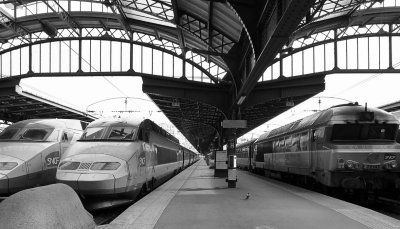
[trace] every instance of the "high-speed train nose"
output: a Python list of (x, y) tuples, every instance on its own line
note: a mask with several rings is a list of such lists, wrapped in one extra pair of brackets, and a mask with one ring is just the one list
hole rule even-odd
[(92, 174), (88, 173), (90, 174), (81, 174), (79, 178), (78, 179), (78, 187), (79, 191), (83, 194), (87, 194), (87, 193), (92, 195), (95, 194), (111, 194), (115, 193), (115, 179), (114, 175), (110, 174)]
[(96, 195), (97, 194), (115, 194), (115, 179), (114, 175), (110, 174), (92, 173), (77, 173), (59, 172), (57, 175), (58, 182), (66, 184), (73, 188), (75, 190), (79, 191), (79, 193), (84, 194)]
[(57, 178), (58, 182), (68, 185), (75, 190), (79, 191), (79, 193), (84, 194), (91, 194), (89, 195), (98, 194), (113, 194), (115, 186), (115, 179), (114, 175), (110, 174), (88, 173), (75, 173), (61, 172), (57, 174)]
[(7, 194), (9, 191), (8, 179), (7, 175), (3, 174), (0, 173), (0, 195), (5, 194)]

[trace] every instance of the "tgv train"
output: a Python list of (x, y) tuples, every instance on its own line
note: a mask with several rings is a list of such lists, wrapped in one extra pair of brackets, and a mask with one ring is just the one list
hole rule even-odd
[(333, 107), (273, 130), (264, 134), (251, 144), (254, 151), (243, 156), (249, 156), (251, 170), (281, 177), (293, 178), (298, 181), (302, 180), (308, 183), (318, 183), (327, 187), (358, 190), (400, 189), (400, 145), (395, 141), (399, 123), (394, 116), (382, 110), (363, 107), (356, 104), (348, 104)]
[(114, 200), (132, 200), (157, 186), (171, 176), (198, 160), (198, 155), (191, 151), (181, 146), (176, 138), (150, 120), (116, 119), (100, 119), (89, 124), (82, 136), (68, 151), (62, 159), (57, 170), (57, 180), (70, 186), (85, 199), (93, 199), (103, 195), (104, 205), (97, 205), (104, 208)]
[(30, 119), (15, 123), (7, 127), (0, 135), (0, 195), (5, 196), (24, 189), (40, 185), (50, 184), (55, 182), (56, 171), (60, 158), (69, 146), (82, 136), (84, 123), (78, 120), (62, 119)]

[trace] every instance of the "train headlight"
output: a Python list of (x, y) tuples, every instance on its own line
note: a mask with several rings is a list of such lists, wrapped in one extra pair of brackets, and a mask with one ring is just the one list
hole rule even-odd
[(343, 158), (337, 158), (337, 168), (340, 169), (344, 169), (344, 166), (345, 162)]
[(120, 166), (121, 164), (118, 162), (94, 162), (90, 168), (90, 170), (117, 170)]
[(60, 163), (59, 168), (61, 170), (74, 170), (78, 169), (78, 168), (80, 164), (80, 162), (66, 161), (64, 161)]
[(392, 160), (384, 163), (384, 167), (387, 169), (393, 169), (397, 168), (398, 165), (396, 160)]
[(19, 164), (15, 162), (0, 162), (0, 170), (11, 170), (17, 166)]
[(347, 160), (345, 164), (345, 167), (349, 169), (361, 169), (362, 167), (363, 166), (359, 163), (355, 161), (351, 160)]

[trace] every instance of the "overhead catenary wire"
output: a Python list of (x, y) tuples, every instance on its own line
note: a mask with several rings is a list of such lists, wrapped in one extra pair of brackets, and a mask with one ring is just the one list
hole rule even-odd
[[(373, 75), (371, 75), (371, 76), (356, 83), (345, 89), (344, 89), (333, 96), (337, 96), (346, 92), (367, 82), (383, 74), (384, 73), (377, 73)], [(392, 68), (395, 68), (399, 66), (400, 66), (400, 62), (398, 62), (392, 66), (394, 67)]]

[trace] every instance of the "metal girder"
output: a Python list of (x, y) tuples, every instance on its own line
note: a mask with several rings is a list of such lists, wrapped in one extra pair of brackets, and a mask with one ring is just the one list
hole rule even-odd
[(181, 98), (189, 99), (202, 102), (213, 106), (218, 108), (222, 111), (226, 111), (228, 107), (227, 106), (227, 102), (229, 98), (228, 92), (229, 88), (224, 86), (218, 85), (212, 85), (180, 79), (167, 79), (153, 78), (148, 77), (143, 79), (143, 84), (142, 89), (144, 93), (150, 93), (159, 94), (170, 97)]
[(17, 23), (12, 15), (10, 15), (2, 9), (0, 7), (0, 24), (12, 31), (23, 39), (28, 43), (30, 43), (30, 40), (24, 37), (26, 36), (30, 33), (27, 29)]
[(289, 2), (281, 18), (277, 24), (274, 31), (269, 40), (263, 48), (263, 49), (253, 68), (248, 75), (245, 80), (237, 95), (234, 102), (231, 106), (236, 107), (240, 97), (249, 95), (252, 90), (263, 73), (267, 67), (271, 65), (275, 57), (280, 51), (284, 45), (288, 40), (292, 33), (297, 27), (301, 20), (307, 13), (315, 0), (294, 0)]
[[(209, 2), (208, 16), (208, 20), (207, 24), (208, 30), (208, 37), (209, 37), (208, 41), (209, 47), (210, 47), (214, 46), (212, 44), (212, 39), (213, 41), (212, 36), (213, 38), (212, 34), (213, 32), (212, 27), (213, 11), (213, 5), (214, 5), (212, 1)], [(209, 59), (209, 55), (207, 55), (207, 59)], [(209, 50), (210, 52), (210, 48), (208, 48)]]
[(252, 91), (242, 106), (243, 108), (250, 107), (272, 100), (277, 99), (289, 98), (294, 97), (308, 95), (312, 95), (317, 94), (321, 92), (325, 89), (325, 74), (320, 74), (318, 75), (314, 75), (310, 77), (283, 78), (273, 81), (268, 81), (257, 84)]
[[(60, 19), (66, 23), (75, 33), (78, 36), (80, 36), (79, 30), (77, 30), (81, 27), (79, 25), (70, 15), (57, 1), (51, 0), (42, 0), (43, 3), (56, 14), (58, 15)], [(60, 10), (57, 12), (48, 2), (52, 1)]]
[(186, 49), (185, 40), (183, 34), (182, 29), (180, 26), (180, 17), (179, 13), (177, 0), (173, 0), (171, 1), (174, 14), (174, 21), (177, 26), (177, 32), (178, 40), (180, 47), (183, 51), (184, 54)]
[[(103, 4), (110, 8), (114, 14), (117, 14), (115, 8), (114, 10), (114, 6), (117, 8), (119, 15), (118, 19), (117, 19), (121, 25), (124, 31), (126, 32), (130, 39), (132, 39), (131, 31), (130, 26), (127, 22), (127, 18), (122, 8), (121, 9), (121, 4), (119, 0), (105, 0)], [(110, 2), (111, 1), (113, 2)]]

